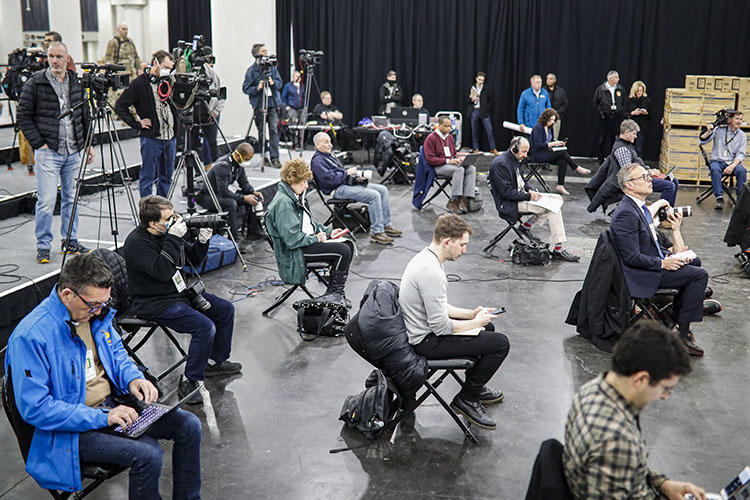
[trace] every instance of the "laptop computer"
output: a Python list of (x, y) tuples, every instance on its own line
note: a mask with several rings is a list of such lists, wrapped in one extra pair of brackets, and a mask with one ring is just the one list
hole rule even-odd
[(393, 107), (390, 112), (390, 122), (393, 124), (400, 124), (415, 125), (419, 124), (419, 110), (412, 107)]
[(147, 431), (153, 425), (164, 416), (172, 412), (179, 407), (200, 388), (197, 388), (189, 393), (172, 405), (166, 405), (159, 403), (153, 403), (147, 404), (136, 400), (132, 404), (128, 403), (125, 405), (133, 407), (137, 406), (140, 408), (135, 408), (139, 413), (138, 419), (132, 424), (126, 428), (119, 425), (115, 426), (109, 426), (99, 430), (100, 431), (132, 439), (137, 439)]
[(378, 115), (374, 115), (373, 117), (372, 115), (372, 121), (374, 126), (380, 128), (387, 127), (389, 123), (388, 122), (388, 118), (385, 116)]

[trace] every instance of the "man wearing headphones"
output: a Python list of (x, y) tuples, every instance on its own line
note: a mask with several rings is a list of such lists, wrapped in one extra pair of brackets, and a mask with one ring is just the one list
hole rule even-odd
[(511, 224), (518, 222), (521, 214), (532, 214), (532, 217), (521, 225), (520, 229), (531, 241), (539, 241), (531, 232), (532, 224), (548, 221), (553, 249), (552, 258), (570, 262), (578, 262), (581, 257), (565, 251), (561, 246), (566, 240), (564, 224), (561, 209), (563, 202), (559, 194), (542, 193), (532, 190), (525, 184), (521, 172), (520, 165), (527, 157), (530, 147), (528, 140), (522, 137), (514, 137), (510, 144), (510, 148), (495, 158), (491, 165), (489, 176), (491, 191), (496, 207), (500, 215)]
[[(280, 95), (283, 87), (283, 82), (275, 65), (269, 66), (261, 63), (263, 58), (268, 56), (268, 51), (264, 44), (259, 43), (252, 46), (251, 53), (255, 61), (246, 72), (242, 89), (249, 97), (250, 103), (254, 111), (254, 118), (258, 132), (258, 138), (259, 144), (263, 144), (264, 138), (264, 111), (266, 111), (266, 122), (268, 126), (270, 142), (269, 151), (271, 164), (276, 168), (282, 168), (279, 159), (279, 132), (278, 125), (279, 115), (278, 108), (284, 105)], [(263, 109), (263, 98), (264, 92), (267, 97), (267, 108)]]
[[(159, 77), (169, 75), (174, 65), (171, 54), (163, 50), (158, 50), (152, 55), (150, 68), (133, 80), (117, 101), (115, 107), (116, 114), (130, 127), (140, 131), (140, 147), (142, 163), (139, 175), (139, 188), (141, 199), (153, 193), (153, 185), (158, 176), (157, 195), (166, 197), (170, 188), (176, 152), (175, 127), (176, 120), (172, 106), (163, 90), (160, 91)], [(135, 107), (138, 119), (134, 118), (128, 109), (131, 105)]]
[[(239, 241), (238, 229), (241, 215), (245, 212), (245, 205), (255, 206), (263, 201), (262, 193), (255, 191), (248, 181), (244, 167), (254, 157), (254, 150), (250, 144), (243, 142), (232, 152), (217, 159), (207, 174), (207, 179), (218, 200), (220, 207), (215, 206), (206, 186), (200, 190), (197, 201), (200, 205), (212, 212), (227, 211), (229, 216), (229, 228), (235, 240)], [(236, 181), (240, 188), (237, 192), (228, 189)], [(239, 247), (242, 252), (244, 247)]]

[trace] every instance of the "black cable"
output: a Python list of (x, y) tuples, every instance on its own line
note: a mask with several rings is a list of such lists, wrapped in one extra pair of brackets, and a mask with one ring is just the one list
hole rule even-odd
[(24, 477), (11, 486), (6, 490), (4, 492), (0, 493), (0, 498), (4, 497), (18, 486), (23, 482), (30, 477), (29, 474), (25, 474)]
[(12, 224), (7, 226), (0, 227), (0, 236), (8, 234), (20, 228), (26, 224), (34, 220), (34, 218), (30, 218), (21, 222)]

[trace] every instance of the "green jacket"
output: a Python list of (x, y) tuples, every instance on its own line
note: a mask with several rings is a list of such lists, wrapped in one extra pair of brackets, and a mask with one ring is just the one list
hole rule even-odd
[[(319, 241), (315, 235), (308, 235), (302, 232), (303, 207), (296, 195), (289, 185), (282, 181), (278, 185), (278, 190), (268, 207), (265, 222), (267, 231), (271, 239), (280, 277), (285, 284), (304, 284), (306, 275), (302, 249)], [(314, 220), (310, 214), (311, 220), (316, 233), (323, 232), (330, 237), (332, 228), (328, 228)]]

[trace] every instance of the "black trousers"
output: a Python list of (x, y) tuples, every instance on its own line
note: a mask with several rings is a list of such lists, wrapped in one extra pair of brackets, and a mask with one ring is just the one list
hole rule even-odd
[(702, 268), (700, 259), (696, 258), (690, 263), (674, 271), (662, 270), (659, 286), (663, 288), (676, 288), (680, 291), (673, 301), (673, 308), (675, 319), (680, 323), (701, 322), (703, 317), (703, 301), (705, 297), (705, 292), (709, 276), (706, 270)]
[(306, 263), (315, 262), (320, 262), (330, 265), (334, 271), (341, 271), (348, 272), (353, 253), (351, 243), (345, 240), (341, 242), (318, 242), (303, 248), (303, 257)]
[(604, 159), (612, 152), (612, 149), (615, 139), (619, 134), (619, 127), (622, 117), (618, 114), (608, 114), (599, 119), (599, 129), (598, 156), (598, 160), (600, 164), (603, 163)]
[(246, 203), (238, 203), (237, 199), (226, 197), (216, 197), (220, 205), (220, 210), (215, 207), (213, 201), (208, 193), (201, 193), (196, 200), (202, 207), (212, 212), (224, 211), (228, 212), (228, 218), (229, 228), (235, 239), (240, 239), (238, 234), (241, 218), (245, 211)]
[(493, 376), (508, 355), (510, 347), (509, 341), (506, 335), (494, 331), (494, 326), (490, 322), (478, 336), (443, 335), (439, 336), (432, 333), (426, 336), (420, 343), (413, 346), (414, 352), (428, 359), (468, 358), (475, 361), (474, 367), (466, 372), (466, 379), (463, 387), (459, 394), (466, 400), (474, 402), (478, 401), (482, 389)]
[(573, 160), (567, 151), (549, 151), (551, 152), (536, 153), (534, 159), (540, 161), (556, 164), (558, 168), (557, 172), (558, 178), (558, 185), (564, 185), (566, 175), (567, 167), (569, 167), (574, 171), (578, 166)]
[(219, 155), (218, 156), (217, 138), (218, 128), (216, 124), (212, 121), (209, 125), (202, 126), (201, 129), (203, 135), (203, 139), (208, 143), (211, 155), (211, 162), (217, 160)]

